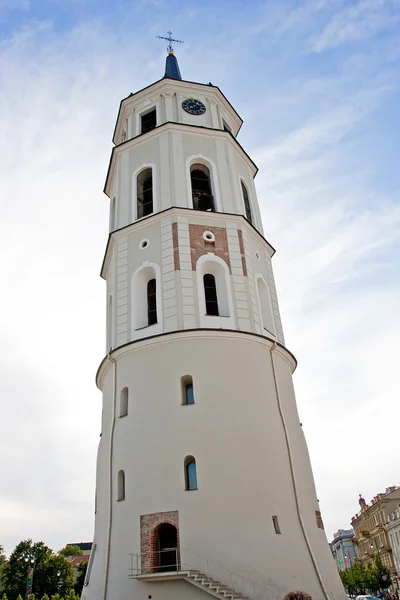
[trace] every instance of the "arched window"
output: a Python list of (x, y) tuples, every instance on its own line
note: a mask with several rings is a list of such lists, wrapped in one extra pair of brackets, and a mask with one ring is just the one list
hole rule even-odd
[(148, 281), (147, 286), (147, 301), (148, 321), (148, 325), (157, 324), (157, 313), (156, 290), (156, 280), (155, 278)]
[(112, 295), (109, 296), (108, 307), (108, 332), (107, 349), (111, 349), (113, 345), (113, 301)]
[(118, 479), (117, 486), (118, 484), (117, 495), (117, 500), (120, 501), (125, 500), (125, 474), (123, 470), (118, 471)]
[(214, 275), (207, 272), (203, 277), (204, 288), (205, 298), (206, 314), (208, 315), (219, 316), (218, 302), (216, 282)]
[(191, 183), (192, 191), (193, 208), (197, 210), (208, 211), (214, 211), (214, 199), (212, 193), (210, 173), (208, 168), (202, 164), (193, 164), (190, 168)]
[(143, 335), (152, 335), (161, 331), (162, 316), (161, 309), (161, 294), (160, 271), (158, 265), (152, 263), (148, 263), (143, 266), (138, 268), (132, 276), (132, 293), (131, 297), (132, 305), (132, 333), (133, 337), (137, 337), (136, 331), (146, 328), (151, 326), (151, 330)]
[(189, 374), (181, 378), (182, 394), (182, 404), (186, 405), (189, 404), (194, 404), (194, 400), (193, 379)]
[(199, 309), (200, 327), (231, 328), (235, 327), (235, 319), (233, 309), (233, 303), (231, 283), (231, 278), (228, 266), (223, 259), (213, 254), (208, 253), (201, 256), (198, 260), (196, 266), (196, 275)]
[(263, 278), (261, 276), (257, 278), (257, 289), (260, 311), (262, 330), (267, 332), (275, 336), (275, 330), (274, 326), (272, 310), (269, 296), (269, 292), (266, 284)]
[(185, 488), (187, 491), (192, 490), (198, 490), (197, 483), (197, 477), (196, 462), (194, 456), (186, 456), (184, 465), (185, 469)]
[(241, 181), (241, 186), (243, 198), (247, 220), (252, 224), (252, 217), (250, 203), (248, 192), (248, 191), (243, 181)]
[(120, 412), (119, 416), (122, 417), (126, 416), (128, 413), (128, 404), (129, 392), (127, 387), (125, 387), (121, 390), (120, 397)]
[(116, 200), (115, 196), (114, 196), (111, 201), (110, 206), (110, 221), (109, 226), (110, 228), (110, 232), (114, 231), (116, 223)]
[(148, 168), (140, 172), (137, 178), (137, 217), (138, 219), (153, 213), (153, 184), (152, 169)]

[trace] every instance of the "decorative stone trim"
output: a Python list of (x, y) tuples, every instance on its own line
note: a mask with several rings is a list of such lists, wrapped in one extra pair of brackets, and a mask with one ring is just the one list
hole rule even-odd
[(321, 513), (320, 511), (315, 511), (316, 523), (317, 521), (317, 527), (321, 529), (324, 529), (324, 526), (322, 518)]
[(243, 275), (247, 277), (247, 269), (246, 262), (244, 245), (243, 240), (243, 233), (239, 228), (238, 230), (238, 234), (239, 244), (241, 256), (243, 271)]
[(140, 516), (141, 555), (141, 574), (156, 572), (158, 565), (158, 554), (159, 550), (157, 534), (156, 530), (160, 525), (165, 524), (173, 525), (177, 531), (178, 564), (180, 564), (180, 554), (179, 550), (180, 546), (179, 529), (179, 515), (178, 511), (171, 511), (167, 512), (160, 512)]
[(174, 252), (174, 269), (176, 270), (180, 270), (180, 261), (179, 250), (178, 229), (178, 225), (175, 221), (172, 225), (173, 250)]
[[(199, 225), (189, 224), (189, 230), (191, 254), (192, 270), (195, 271), (197, 262), (201, 255), (210, 253), (209, 242), (202, 237), (205, 230), (204, 225)], [(221, 227), (213, 227), (208, 229), (208, 231), (214, 234), (215, 238), (213, 250), (213, 253), (224, 261), (228, 266), (230, 273), (231, 271), (231, 267), (229, 255), (227, 233), (225, 228)]]

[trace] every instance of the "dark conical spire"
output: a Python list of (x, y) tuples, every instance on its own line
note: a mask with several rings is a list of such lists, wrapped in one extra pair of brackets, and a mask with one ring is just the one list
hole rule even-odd
[(168, 42), (166, 64), (164, 77), (178, 80), (182, 80), (182, 78), (179, 67), (178, 62), (174, 54), (173, 49), (172, 42), (181, 43), (185, 43), (181, 40), (177, 40), (171, 37), (173, 32), (168, 31), (168, 37), (160, 36), (156, 36), (157, 38), (169, 41)]
[(166, 60), (165, 73), (164, 77), (173, 79), (182, 80), (182, 78), (177, 59), (173, 52), (169, 52)]

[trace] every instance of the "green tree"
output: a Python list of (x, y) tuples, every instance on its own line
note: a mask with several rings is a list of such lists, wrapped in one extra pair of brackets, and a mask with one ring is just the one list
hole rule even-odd
[(81, 595), (85, 579), (87, 568), (87, 563), (80, 563), (77, 568), (76, 576), (75, 580), (74, 589), (79, 598)]
[(74, 582), (74, 577), (73, 568), (69, 560), (62, 555), (56, 554), (42, 542), (33, 543), (31, 539), (20, 542), (10, 556), (8, 563), (4, 566), (3, 579), (4, 591), (11, 600), (15, 600), (18, 594), (25, 597), (27, 575), (29, 566), (33, 568), (33, 581), (32, 590), (36, 598), (40, 598), (46, 593), (50, 595), (58, 593), (63, 594), (67, 593), (73, 586)]
[(340, 572), (341, 579), (346, 590), (350, 593), (361, 592), (365, 590), (365, 576), (366, 574), (364, 565), (362, 563), (356, 562), (349, 569)]
[[(35, 583), (35, 569), (44, 561), (52, 551), (42, 542), (33, 543), (31, 539), (19, 542), (11, 554), (7, 563), (4, 565), (2, 573), (2, 581), (5, 593), (11, 600), (15, 600), (18, 595), (25, 596), (27, 574), (30, 567), (34, 568), (34, 585)], [(35, 593), (35, 584), (32, 589)]]
[(63, 555), (65, 557), (75, 556), (79, 556), (83, 554), (83, 551), (76, 545), (66, 545), (65, 547), (61, 549), (58, 553), (59, 555)]
[(49, 596), (46, 594), (43, 595), (41, 600), (50, 600)]
[(80, 593), (78, 596), (73, 589), (64, 597), (64, 600), (79, 600), (80, 598)]
[(47, 558), (34, 572), (33, 585), (35, 594), (40, 597), (45, 593), (50, 595), (58, 594), (63, 595), (69, 591), (73, 586), (74, 582), (74, 574), (71, 562), (62, 555), (50, 554)]

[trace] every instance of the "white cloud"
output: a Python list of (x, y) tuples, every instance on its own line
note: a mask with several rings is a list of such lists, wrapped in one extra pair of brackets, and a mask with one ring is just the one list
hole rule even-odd
[(392, 0), (359, 0), (358, 2), (352, 3), (344, 3), (344, 7), (336, 13), (330, 21), (325, 27), (321, 34), (316, 36), (313, 47), (316, 52), (320, 52), (350, 42), (355, 42), (371, 38), (378, 33), (386, 30), (395, 31), (400, 21), (397, 3)]

